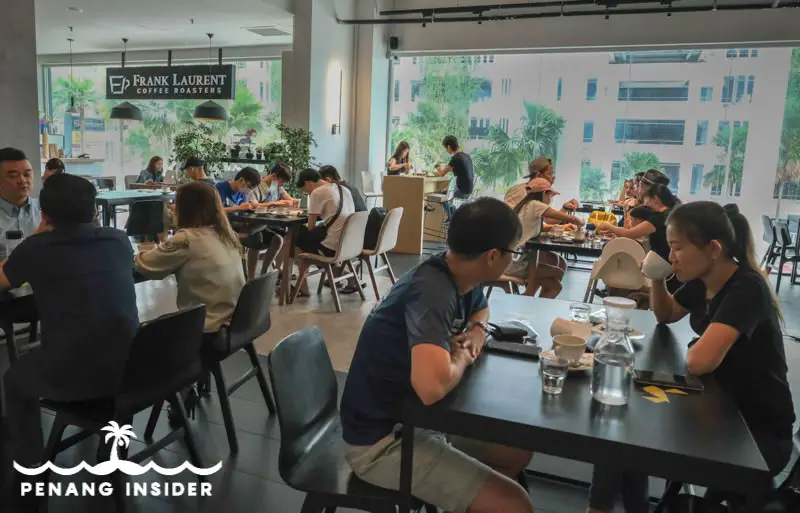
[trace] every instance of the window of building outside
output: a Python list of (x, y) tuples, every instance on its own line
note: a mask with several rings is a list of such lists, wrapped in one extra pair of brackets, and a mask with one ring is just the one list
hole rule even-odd
[(400, 94), (400, 83), (399, 79), (394, 81), (393, 92), (393, 101), (397, 102), (398, 100), (399, 102)]
[(673, 82), (647, 81), (623, 81), (619, 83), (618, 100), (621, 101), (687, 101), (689, 93), (689, 81)]
[[(419, 56), (415, 65), (410, 57), (401, 57), (393, 68), (393, 78), (410, 90), (415, 80), (420, 91), (444, 74), (448, 77), (448, 94), (418, 94), (415, 102), (390, 102), (392, 117), (400, 120), (392, 125), (392, 150), (401, 137), (411, 144), (412, 159), (427, 167), (445, 158), (440, 143), (443, 136), (450, 133), (464, 140), (464, 150), (472, 156), (475, 169), (477, 194), (502, 197), (510, 186), (522, 182), (528, 162), (539, 156), (553, 158), (561, 194), (585, 200), (617, 198), (623, 181), (637, 172), (657, 167), (671, 177), (679, 197), (739, 203), (753, 226), (760, 226), (760, 214), (774, 214), (781, 195), (780, 214), (800, 213), (800, 181), (781, 169), (800, 166), (800, 157), (786, 149), (800, 146), (800, 50), (789, 47), (749, 49), (746, 57), (739, 57), (739, 49), (676, 49), (653, 51), (495, 54), (493, 67), (483, 63), (483, 56)], [(594, 144), (594, 131), (614, 136), (614, 144)], [(499, 88), (500, 94), (487, 95), (484, 80)], [(749, 121), (759, 115), (758, 130), (749, 130)], [(563, 84), (573, 84), (575, 95), (567, 95)], [(586, 113), (586, 100), (594, 102), (591, 113)], [(506, 80), (517, 85), (511, 95)], [(766, 79), (778, 76), (788, 77), (782, 81)], [(756, 55), (760, 60), (755, 68), (751, 63)], [(784, 114), (764, 117), (766, 111)], [(759, 95), (755, 95), (755, 81), (759, 83)], [(605, 94), (597, 94), (601, 83)]]
[(411, 80), (411, 101), (414, 102), (423, 94), (423, 85), (421, 81), (417, 80)]
[(679, 190), (680, 172), (680, 163), (661, 163), (660, 167), (666, 176), (670, 178), (669, 188), (673, 193), (677, 194)]
[[(92, 167), (87, 173), (117, 178), (117, 184), (123, 184), (125, 175), (138, 175), (152, 156), (161, 156), (169, 170), (177, 166), (170, 162), (174, 137), (181, 131), (186, 122), (193, 122), (194, 109), (202, 100), (130, 100), (143, 112), (143, 122), (122, 122), (109, 119), (111, 109), (121, 102), (106, 100), (106, 66), (74, 66), (71, 80), (69, 66), (42, 66), (40, 90), (47, 91), (47, 97), (40, 100), (39, 111), (48, 113), (49, 130), (48, 143), (57, 145), (68, 157), (86, 153), (93, 158), (103, 159), (102, 165)], [(277, 126), (280, 122), (282, 71), (281, 60), (248, 60), (234, 62), (236, 74), (236, 100), (218, 101), (230, 113), (230, 119), (223, 123), (208, 122), (209, 126), (220, 140), (226, 144), (243, 141), (254, 149), (279, 139)], [(73, 116), (66, 113), (72, 96), (80, 113)], [(248, 139), (245, 134), (250, 129), (255, 129), (257, 133)]]
[(597, 79), (587, 79), (586, 96), (587, 101), (595, 101), (597, 98)]
[(684, 142), (685, 120), (656, 120), (634, 119), (617, 119), (615, 129), (615, 142), (621, 143), (680, 145)]
[(693, 164), (692, 169), (691, 181), (690, 192), (689, 190), (690, 195), (696, 195), (700, 191), (703, 181), (703, 176), (704, 164)]
[(740, 49), (739, 52), (739, 57), (748, 57), (749, 55), (749, 50), (747, 49)]
[(472, 97), (472, 102), (483, 101), (491, 99), (492, 95), (492, 81), (485, 79), (481, 80)]
[(511, 80), (510, 78), (506, 78), (501, 80), (502, 94), (508, 97), (511, 93)]
[(706, 119), (702, 121), (698, 121), (697, 126), (695, 145), (700, 146), (705, 145), (707, 141), (709, 123)]
[(583, 137), (583, 142), (587, 143), (591, 143), (593, 141), (594, 129), (594, 122), (590, 121), (584, 122)]

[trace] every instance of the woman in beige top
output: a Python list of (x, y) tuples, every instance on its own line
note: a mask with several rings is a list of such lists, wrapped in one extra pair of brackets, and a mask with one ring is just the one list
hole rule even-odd
[(178, 230), (174, 235), (148, 252), (139, 254), (136, 259), (136, 269), (146, 277), (158, 279), (174, 274), (178, 285), (177, 306), (182, 309), (202, 304), (206, 305), (205, 333), (216, 333), (224, 323), (230, 322), (239, 295), (245, 283), (241, 257), (241, 247), (237, 236), (224, 213), (220, 199), (214, 187), (204, 182), (193, 182), (179, 187), (176, 197), (176, 223)]

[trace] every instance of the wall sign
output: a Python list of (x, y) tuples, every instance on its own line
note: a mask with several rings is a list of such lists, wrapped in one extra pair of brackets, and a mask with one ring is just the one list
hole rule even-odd
[(206, 100), (217, 99), (233, 99), (235, 94), (235, 65), (193, 65), (191, 66), (178, 66), (106, 68), (106, 98), (116, 100), (141, 99), (145, 100), (190, 99)]

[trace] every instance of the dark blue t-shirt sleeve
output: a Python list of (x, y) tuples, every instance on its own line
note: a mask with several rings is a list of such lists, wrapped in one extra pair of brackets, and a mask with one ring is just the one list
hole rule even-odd
[(469, 303), (470, 307), (470, 316), (475, 314), (475, 313), (488, 307), (488, 302), (483, 291), (482, 287), (476, 287), (470, 291)]
[(450, 351), (451, 327), (456, 316), (457, 306), (456, 296), (453, 285), (447, 281), (446, 277), (438, 278), (438, 274), (421, 272), (418, 270), (416, 275), (412, 278), (407, 294), (405, 317), (409, 349), (420, 344), (433, 344)]
[(37, 253), (36, 249), (37, 235), (32, 235), (20, 243), (14, 250), (7, 260), (3, 268), (4, 273), (12, 288), (16, 288), (27, 282), (30, 282), (33, 273), (36, 268), (36, 257)]

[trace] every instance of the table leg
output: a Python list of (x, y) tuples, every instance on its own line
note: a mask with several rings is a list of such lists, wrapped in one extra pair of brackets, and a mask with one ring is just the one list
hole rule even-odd
[(110, 208), (109, 203), (104, 201), (100, 203), (102, 210), (102, 220), (103, 226), (107, 227), (110, 226)]
[(287, 247), (283, 252), (283, 261), (281, 267), (281, 281), (279, 295), (279, 305), (288, 304), (291, 302), (291, 279), (293, 264), (293, 260), (294, 242), (297, 230), (297, 226), (289, 226), (284, 241)]
[(400, 484), (399, 488), (402, 504), (399, 505), (399, 513), (410, 513), (413, 505), (413, 497), (411, 492), (412, 480), (413, 458), (414, 434), (414, 429), (413, 424), (408, 423), (404, 423), (402, 429), (401, 452)]

